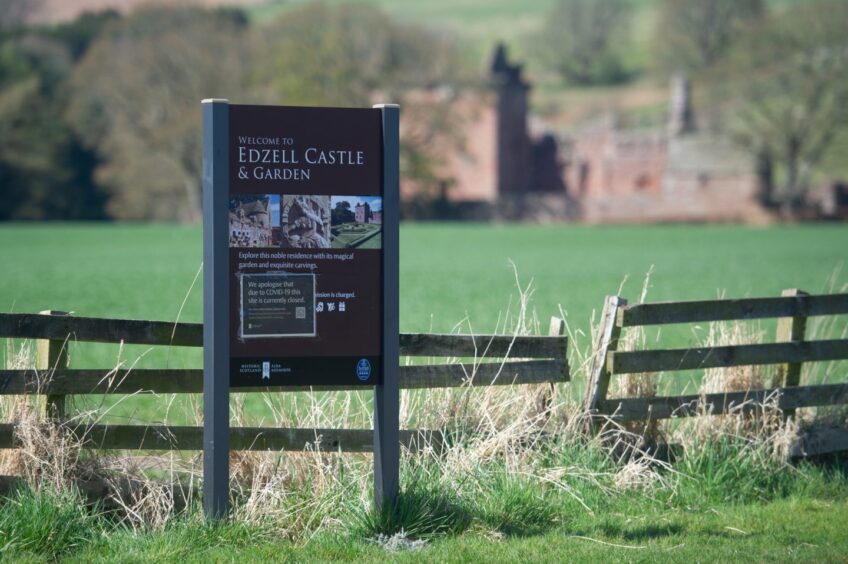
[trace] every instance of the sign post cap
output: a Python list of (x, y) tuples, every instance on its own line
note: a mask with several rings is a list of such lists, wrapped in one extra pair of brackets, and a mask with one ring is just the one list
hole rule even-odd
[(400, 108), (399, 104), (387, 103), (383, 103), (381, 104), (375, 104), (371, 107), (375, 109), (390, 108)]
[(224, 98), (206, 98), (201, 101), (202, 104), (215, 103), (229, 103), (229, 100)]

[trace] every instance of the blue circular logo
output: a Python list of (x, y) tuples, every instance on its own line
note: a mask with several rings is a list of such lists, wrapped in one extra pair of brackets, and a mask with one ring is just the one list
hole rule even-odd
[(370, 377), (371, 371), (371, 365), (369, 360), (363, 358), (358, 361), (356, 368), (356, 375), (360, 381), (366, 381)]

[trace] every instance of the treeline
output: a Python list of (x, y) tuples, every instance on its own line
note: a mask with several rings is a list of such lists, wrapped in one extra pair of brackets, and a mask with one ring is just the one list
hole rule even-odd
[(848, 2), (837, 0), (785, 2), (780, 10), (765, 0), (658, 0), (658, 13), (646, 45), (644, 23), (636, 19), (633, 0), (557, 0), (543, 28), (531, 42), (538, 65), (557, 75), (563, 84), (584, 86), (620, 84), (646, 74), (661, 78), (680, 73), (693, 80), (697, 90), (700, 109), (711, 108), (709, 119), (700, 113), (701, 126), (720, 130), (734, 138), (741, 150), (746, 150), (757, 164), (763, 184), (763, 203), (791, 209), (804, 206), (814, 175), (829, 154), (839, 173), (845, 174), (848, 151)]
[[(72, 22), (51, 26), (24, 25), (39, 0), (0, 0), (0, 220), (57, 219), (197, 220), (200, 210), (200, 99), (220, 96), (242, 103), (361, 106), (385, 100), (404, 103), (404, 129), (401, 151), (403, 183), (424, 201), (437, 198), (452, 184), (444, 165), (445, 155), (462, 148), (465, 116), (457, 115), (452, 99), (470, 83), (480, 80), (479, 69), (466, 70), (456, 39), (445, 33), (394, 20), (368, 4), (327, 5), (312, 3), (287, 11), (268, 23), (252, 24), (241, 10), (154, 6), (124, 16), (110, 11), (84, 15)], [(634, 0), (558, 0), (530, 43), (532, 60), (566, 87), (621, 84), (645, 75), (663, 79), (682, 71), (696, 83), (699, 111), (707, 104), (714, 110), (709, 126), (731, 136), (753, 157), (765, 182), (763, 201), (788, 207), (801, 206), (823, 161), (846, 163), (848, 142), (848, 2), (837, 0), (806, 1), (775, 11), (766, 0), (658, 0), (656, 17), (646, 45), (644, 22), (636, 17)]]
[[(383, 101), (400, 101), (409, 89), (457, 80), (462, 73), (456, 47), (451, 37), (412, 25), (398, 23), (368, 5), (330, 7), (312, 3), (263, 25), (251, 25), (243, 13), (233, 9), (148, 7), (124, 17), (113, 11), (84, 15), (72, 22), (51, 27), (22, 26), (23, 17), (0, 23), (0, 220), (61, 219), (196, 220), (200, 211), (200, 99), (210, 97), (228, 98), (241, 103), (283, 103), (293, 105), (368, 106), (376, 95)], [(402, 151), (405, 174), (425, 185), (437, 185), (437, 157), (428, 143), (451, 128), (425, 111)], [(0, 0), (0, 13), (6, 4), (18, 6), (27, 0)]]

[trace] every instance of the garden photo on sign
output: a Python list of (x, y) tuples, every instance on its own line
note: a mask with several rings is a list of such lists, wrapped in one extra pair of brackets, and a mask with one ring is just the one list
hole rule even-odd
[(348, 248), (379, 249), (382, 245), (382, 198), (374, 196), (332, 196), (331, 200), (332, 208), (332, 248)]

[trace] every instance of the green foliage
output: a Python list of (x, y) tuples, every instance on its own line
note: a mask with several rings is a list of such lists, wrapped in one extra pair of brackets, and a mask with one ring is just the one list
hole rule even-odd
[(74, 61), (78, 61), (82, 57), (89, 46), (103, 31), (106, 26), (120, 18), (120, 14), (114, 10), (104, 10), (96, 12), (85, 12), (76, 19), (44, 30), (51, 37), (65, 45)]
[(659, 25), (657, 27), (656, 39), (657, 63), (660, 68), (673, 72), (684, 71), (693, 71), (712, 66), (724, 56), (735, 40), (747, 33), (752, 23), (762, 19), (766, 11), (764, 0), (663, 0), (660, 9)]
[(244, 68), (243, 21), (229, 12), (215, 12), (192, 8), (153, 8), (141, 9), (108, 26), (86, 52), (69, 81), (70, 97), (67, 116), (75, 131), (99, 157), (98, 179), (109, 191), (107, 210), (111, 217), (125, 219), (196, 219), (199, 213), (201, 152), (199, 100), (210, 97), (240, 99)]
[(630, 3), (626, 0), (559, 0), (546, 21), (535, 48), (542, 63), (559, 74), (567, 82), (580, 85), (599, 84), (610, 84), (622, 81), (628, 77), (622, 61), (620, 51), (626, 43), (630, 29)]
[(345, 4), (335, 7), (319, 3), (311, 3), (302, 8), (285, 14), (260, 29), (254, 48), (253, 83), (261, 92), (268, 92), (273, 101), (296, 105), (318, 105), (357, 106), (368, 105), (375, 89), (387, 94), (403, 87), (422, 86), (449, 81), (459, 70), (454, 47), (447, 36), (414, 25), (395, 22), (383, 12), (367, 4)]
[(4, 500), (0, 501), (0, 553), (33, 553), (55, 558), (74, 549), (92, 540), (104, 529), (102, 519), (89, 509), (79, 493), (75, 490), (58, 492), (43, 490), (37, 492), (27, 487), (23, 487)]
[(731, 127), (739, 141), (758, 159), (765, 178), (772, 180), (765, 187), (763, 198), (767, 203), (780, 204), (790, 209), (804, 202), (814, 174), (840, 134), (848, 128), (848, 40), (844, 32), (848, 25), (848, 4), (841, 2), (814, 2), (777, 13), (741, 39), (728, 60), (711, 79), (714, 98), (730, 101)]
[(94, 165), (94, 156), (84, 149), (63, 118), (62, 111), (66, 99), (62, 84), (71, 68), (71, 58), (65, 45), (47, 34), (36, 33), (25, 35), (12, 34), (0, 40), (0, 186), (0, 219), (97, 219), (102, 217), (102, 196), (95, 187), (91, 178)]

